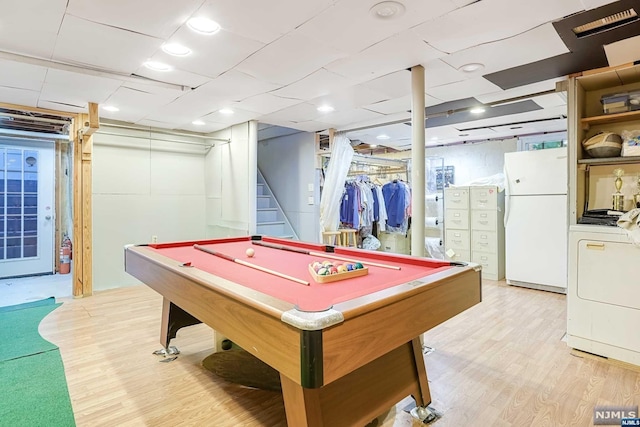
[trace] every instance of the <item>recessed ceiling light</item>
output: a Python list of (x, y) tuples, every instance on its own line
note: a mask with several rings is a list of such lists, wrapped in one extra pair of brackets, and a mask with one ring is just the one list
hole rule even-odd
[(234, 114), (234, 111), (232, 109), (228, 108), (224, 108), (219, 110), (219, 112), (222, 114), (229, 115)]
[(192, 122), (193, 125), (200, 126), (205, 125), (205, 122), (201, 120), (196, 120)]
[(470, 113), (475, 114), (480, 114), (484, 112), (485, 112), (485, 108), (481, 107), (476, 107), (471, 109), (470, 108)]
[(168, 43), (162, 45), (162, 50), (166, 53), (175, 56), (186, 56), (190, 54), (191, 50), (185, 46), (175, 43)]
[(187, 20), (187, 26), (193, 30), (200, 33), (209, 35), (214, 34), (220, 30), (220, 25), (216, 22), (207, 18), (203, 17), (195, 17)]
[(460, 137), (464, 137), (469, 136), (469, 134), (459, 134)]
[(173, 68), (169, 65), (156, 61), (148, 61), (144, 63), (144, 66), (151, 70), (164, 72), (169, 71), (171, 71)]
[(468, 73), (470, 73), (484, 69), (484, 64), (478, 63), (471, 63), (463, 65), (462, 66), (457, 69), (459, 70)]
[(375, 148), (379, 145), (376, 144), (370, 144), (370, 148)]
[(519, 129), (521, 129), (524, 127), (520, 126), (514, 126), (512, 127), (509, 128), (513, 130)]
[(119, 108), (114, 106), (111, 106), (107, 105), (102, 107), (104, 111), (105, 110), (111, 112), (118, 112), (119, 110)]
[(437, 136), (433, 136), (435, 137), (431, 137), (430, 140), (435, 141), (439, 139), (439, 137)]
[(334, 111), (334, 108), (332, 106), (326, 105), (322, 105), (318, 107), (317, 106), (317, 111), (324, 112), (329, 112)]
[(390, 136), (389, 136), (385, 134), (381, 134), (376, 137), (376, 138), (380, 140), (386, 140), (390, 139)]
[(405, 11), (404, 5), (398, 2), (394, 1), (384, 1), (373, 6), (370, 10), (370, 14), (376, 18), (382, 20), (390, 20), (395, 19), (403, 15)]

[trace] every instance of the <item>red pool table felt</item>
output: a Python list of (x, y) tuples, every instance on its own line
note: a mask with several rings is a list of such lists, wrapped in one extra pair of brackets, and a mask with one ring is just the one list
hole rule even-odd
[[(252, 244), (249, 236), (241, 238), (219, 239), (212, 241), (198, 241), (148, 245), (156, 252), (181, 263), (190, 263), (193, 267), (296, 305), (300, 311), (321, 311), (331, 308), (334, 304), (363, 296), (452, 268), (449, 262), (423, 258), (400, 256), (392, 254), (336, 247), (335, 252), (329, 254), (365, 262), (369, 261), (382, 264), (397, 266), (402, 269), (397, 270), (368, 265), (368, 275), (327, 283), (318, 283), (314, 281), (307, 267), (313, 262), (333, 259), (281, 250)], [(194, 244), (226, 254), (238, 259), (309, 282), (308, 286), (254, 269), (242, 265), (196, 249)], [(285, 240), (264, 238), (263, 242), (300, 248), (315, 252), (324, 252), (325, 245), (309, 244)], [(245, 252), (249, 248), (255, 249), (254, 257), (248, 257)]]

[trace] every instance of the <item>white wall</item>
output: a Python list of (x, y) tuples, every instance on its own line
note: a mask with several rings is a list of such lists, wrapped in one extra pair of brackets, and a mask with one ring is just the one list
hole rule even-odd
[[(102, 124), (100, 130), (94, 135), (93, 170), (93, 290), (99, 290), (130, 285), (140, 282), (124, 272), (123, 247), (127, 244), (150, 243), (152, 236), (157, 236), (159, 242), (198, 239), (203, 238), (205, 231), (205, 199), (204, 182), (205, 148), (201, 145), (202, 139), (156, 133), (145, 130), (121, 129)], [(165, 139), (186, 141), (194, 144), (161, 141)]]
[[(483, 142), (454, 145), (450, 145), (441, 147), (427, 147), (425, 151), (425, 156), (444, 157), (444, 166), (454, 166), (455, 174), (454, 185), (463, 185), (471, 181), (503, 172), (504, 158), (504, 153), (517, 151), (517, 138), (510, 138), (512, 139), (496, 140)], [(411, 151), (405, 151), (378, 156), (382, 157), (406, 159), (411, 159)]]
[[(319, 230), (319, 215), (315, 163), (315, 134), (306, 132), (289, 135), (258, 142), (258, 166), (298, 236), (300, 240), (314, 242), (318, 242)], [(314, 204), (308, 204), (309, 197), (314, 197)], [(308, 188), (311, 183), (315, 190), (310, 192)]]
[(256, 160), (256, 147), (255, 132), (250, 132), (251, 127), (256, 124), (251, 122), (233, 126), (211, 134), (211, 138), (230, 140), (228, 142), (210, 139), (214, 146), (205, 157), (206, 219), (206, 231), (207, 237), (215, 238), (248, 235), (255, 226), (255, 203), (257, 191)]

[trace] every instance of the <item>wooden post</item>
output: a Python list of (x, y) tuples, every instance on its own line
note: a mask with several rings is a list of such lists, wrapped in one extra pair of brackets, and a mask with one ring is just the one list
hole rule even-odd
[(83, 289), (83, 257), (84, 253), (83, 248), (83, 236), (82, 232), (83, 228), (82, 201), (82, 143), (80, 137), (80, 129), (82, 125), (83, 114), (78, 114), (73, 121), (70, 138), (73, 144), (74, 155), (73, 156), (73, 226), (74, 230), (73, 235), (74, 260), (73, 283), (73, 297), (80, 298), (84, 296)]
[(92, 164), (93, 140), (92, 135), (99, 127), (98, 105), (94, 103), (89, 103), (89, 114), (78, 114), (75, 119), (72, 128), (73, 133), (72, 138), (74, 146), (74, 240), (73, 244), (74, 250), (74, 263), (73, 294), (75, 298), (92, 295)]

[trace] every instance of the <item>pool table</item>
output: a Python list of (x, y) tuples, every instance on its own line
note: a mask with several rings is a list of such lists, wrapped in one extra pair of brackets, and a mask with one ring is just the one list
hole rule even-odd
[[(128, 245), (125, 249), (125, 270), (164, 297), (160, 343), (166, 348), (180, 327), (203, 322), (278, 371), (280, 376), (288, 426), (351, 426), (364, 425), (411, 394), (419, 407), (426, 407), (431, 400), (419, 335), (481, 301), (481, 270), (478, 265), (458, 263), (343, 247), (338, 247), (260, 236), (142, 245)], [(334, 257), (360, 261), (367, 270), (367, 275), (326, 283), (317, 283), (308, 267), (315, 261), (335, 261)], [(245, 253), (250, 247), (256, 252), (251, 258)]]

